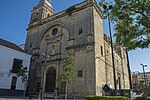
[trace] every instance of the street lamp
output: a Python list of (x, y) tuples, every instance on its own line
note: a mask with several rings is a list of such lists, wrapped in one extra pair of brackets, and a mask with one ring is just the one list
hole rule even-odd
[(141, 62), (141, 66), (143, 67), (143, 72), (145, 83), (145, 87), (147, 87), (147, 86), (146, 78), (145, 71), (144, 67), (147, 67), (147, 65), (143, 65)]
[(109, 28), (110, 38), (111, 42), (111, 46), (112, 58), (113, 74), (114, 78), (114, 87), (116, 91), (117, 89), (117, 85), (116, 78), (116, 74), (114, 60), (114, 55), (113, 51), (114, 51), (113, 47), (113, 43), (111, 29), (110, 20), (109, 11), (112, 7), (112, 5), (109, 5), (107, 6), (103, 4), (103, 8), (107, 10), (108, 12), (107, 16)]

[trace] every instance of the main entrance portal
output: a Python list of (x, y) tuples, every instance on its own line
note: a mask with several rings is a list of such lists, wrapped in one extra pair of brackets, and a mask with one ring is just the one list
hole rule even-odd
[(55, 68), (52, 67), (48, 69), (50, 70), (47, 71), (46, 77), (46, 81), (45, 92), (54, 92), (56, 79), (56, 72)]

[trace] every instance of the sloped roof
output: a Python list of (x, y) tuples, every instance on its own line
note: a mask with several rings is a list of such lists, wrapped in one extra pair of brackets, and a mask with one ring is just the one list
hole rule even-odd
[(13, 43), (0, 38), (0, 45), (2, 45), (2, 46), (10, 48), (18, 51), (26, 53), (25, 52), (25, 51), (15, 44)]

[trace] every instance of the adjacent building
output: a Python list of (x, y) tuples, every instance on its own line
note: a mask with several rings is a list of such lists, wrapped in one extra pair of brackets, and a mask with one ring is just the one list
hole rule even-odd
[[(116, 84), (117, 89), (130, 89), (129, 80), (129, 72), (130, 70), (127, 65), (126, 50), (116, 45), (113, 52), (114, 54), (115, 67), (113, 72), (112, 59), (112, 55), (109, 37), (103, 34), (103, 16), (100, 9), (97, 4), (95, 0), (85, 0), (78, 4), (76, 4), (61, 12), (56, 14), (51, 4), (50, 0), (40, 0), (37, 6), (33, 8), (29, 25), (27, 31), (27, 36), (25, 46), (25, 50), (28, 53), (33, 55), (32, 57), (30, 71), (29, 87), (28, 88), (29, 94), (39, 95), (40, 91), (46, 96), (53, 96), (56, 89), (59, 97), (65, 93), (65, 89), (66, 83), (64, 82), (60, 82), (59, 79), (60, 75), (65, 71), (64, 61), (68, 56), (69, 53), (73, 57), (75, 69), (76, 69), (75, 76), (75, 81), (67, 84), (68, 88), (68, 96), (74, 96), (75, 94), (79, 96), (94, 95), (104, 95), (103, 86), (106, 84), (110, 85), (114, 90), (114, 76), (116, 79)], [(115, 71), (116, 76), (113, 75)]]
[[(137, 92), (137, 93), (141, 92), (141, 89), (143, 87), (143, 89), (145, 88), (145, 81), (146, 81), (146, 87), (150, 87), (150, 72), (145, 72), (145, 78), (144, 78), (144, 73), (140, 73), (140, 72), (134, 72), (132, 73), (132, 86), (133, 86), (133, 92)], [(143, 86), (141, 87), (141, 86)], [(143, 90), (142, 90), (143, 91)]]
[(28, 54), (23, 51), (20, 47), (15, 44), (8, 41), (4, 40), (0, 38), (0, 96), (15, 96), (22, 95), (23, 92), (21, 91), (25, 90), (25, 84), (23, 84), (21, 78), (16, 76), (16, 72), (17, 74), (20, 68), (20, 65), (24, 65), (23, 66), (28, 68), (29, 70), (30, 62), (30, 58), (32, 56)]

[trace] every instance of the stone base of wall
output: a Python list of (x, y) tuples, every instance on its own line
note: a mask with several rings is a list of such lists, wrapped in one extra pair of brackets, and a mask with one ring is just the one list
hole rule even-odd
[(22, 90), (14, 90), (4, 89), (0, 89), (0, 97), (23, 97), (23, 95), (24, 91)]

